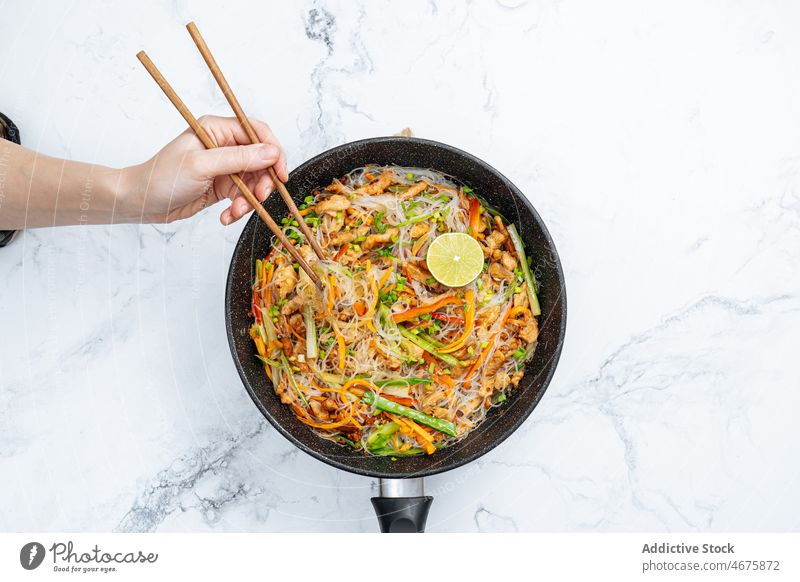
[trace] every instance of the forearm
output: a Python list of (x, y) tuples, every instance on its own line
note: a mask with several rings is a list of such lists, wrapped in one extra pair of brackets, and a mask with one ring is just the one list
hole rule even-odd
[(86, 224), (105, 224), (115, 222), (130, 222), (138, 220), (128, 205), (128, 178), (125, 171), (102, 166), (64, 160), (42, 155), (7, 141), (0, 140), (0, 230), (10, 230), (50, 226)]

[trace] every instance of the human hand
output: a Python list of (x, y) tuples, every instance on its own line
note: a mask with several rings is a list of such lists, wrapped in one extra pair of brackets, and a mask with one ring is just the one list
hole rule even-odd
[(220, 221), (225, 225), (231, 224), (253, 210), (228, 175), (238, 173), (259, 201), (264, 201), (275, 187), (267, 169), (273, 165), (279, 179), (286, 181), (288, 177), (285, 155), (278, 141), (265, 123), (251, 119), (251, 124), (262, 143), (250, 145), (250, 141), (236, 118), (205, 116), (198, 120), (219, 147), (208, 151), (191, 130), (187, 130), (165, 146), (151, 160), (123, 171), (130, 192), (127, 207), (137, 212), (141, 209), (140, 222), (170, 222), (190, 217), (210, 205), (227, 198), (232, 200), (230, 206), (221, 212)]

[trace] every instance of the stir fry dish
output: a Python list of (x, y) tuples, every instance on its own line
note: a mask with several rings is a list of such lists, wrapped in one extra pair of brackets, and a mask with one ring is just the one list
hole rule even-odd
[(515, 226), (486, 204), (470, 189), (435, 171), (416, 168), (367, 166), (357, 169), (305, 197), (300, 211), (328, 257), (319, 261), (291, 217), (282, 219), (282, 229), (323, 282), (322, 292), (281, 247), (275, 245), (264, 259), (255, 262), (250, 333), (258, 358), (282, 403), (291, 408), (298, 420), (322, 437), (370, 454), (394, 457), (429, 454), (462, 438), (482, 422), (490, 408), (501, 405), (520, 382), (537, 343), (540, 310), (531, 263)]

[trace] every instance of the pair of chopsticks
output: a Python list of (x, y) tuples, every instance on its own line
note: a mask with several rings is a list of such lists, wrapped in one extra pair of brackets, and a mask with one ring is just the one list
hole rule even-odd
[[(259, 143), (258, 137), (194, 22), (190, 22), (187, 26), (189, 33), (252, 144)], [(283, 232), (242, 179), (241, 175), (233, 174), (229, 176), (266, 225), (292, 257), (308, 275), (318, 288), (322, 288), (322, 282), (303, 257)], [(140, 51), (136, 56), (207, 149), (218, 147), (207, 133), (144, 51)], [(281, 196), (311, 247), (320, 259), (324, 259), (324, 253), (283, 183), (278, 177), (273, 167), (269, 167), (268, 171)]]

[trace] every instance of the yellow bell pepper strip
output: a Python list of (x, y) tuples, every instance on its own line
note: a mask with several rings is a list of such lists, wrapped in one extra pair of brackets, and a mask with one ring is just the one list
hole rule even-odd
[(447, 305), (456, 304), (461, 304), (462, 300), (458, 297), (453, 295), (447, 295), (431, 303), (414, 308), (398, 313), (393, 314), (392, 317), (395, 323), (404, 322), (425, 314), (435, 311)]
[(468, 289), (465, 293), (465, 298), (467, 306), (465, 317), (465, 327), (463, 332), (460, 337), (450, 344), (438, 349), (439, 352), (444, 354), (454, 352), (462, 348), (470, 338), (474, 328), (476, 305), (473, 289)]

